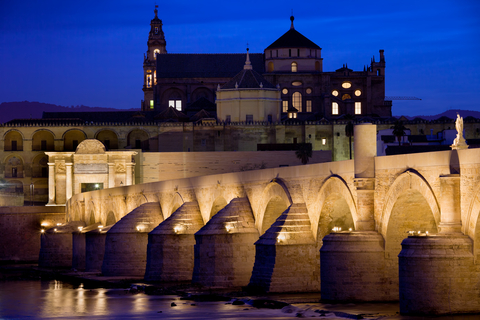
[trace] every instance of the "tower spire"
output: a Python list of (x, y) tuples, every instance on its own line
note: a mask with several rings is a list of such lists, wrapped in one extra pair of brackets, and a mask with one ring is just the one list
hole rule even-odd
[(289, 29), (294, 29), (294, 25), (293, 20), (294, 22), (293, 9), (292, 12), (292, 16), (290, 17), (291, 23), (291, 28)]
[(248, 43), (247, 46), (247, 50), (246, 61), (244, 66), (244, 70), (251, 70), (252, 68), (252, 67), (249, 56), (249, 52)]

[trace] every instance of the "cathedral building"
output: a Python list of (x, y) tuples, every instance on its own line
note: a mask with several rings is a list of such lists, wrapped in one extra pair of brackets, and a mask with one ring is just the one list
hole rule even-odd
[[(294, 108), (299, 119), (313, 121), (323, 119), (335, 119), (345, 114), (358, 118), (368, 117), (383, 118), (391, 117), (391, 101), (385, 101), (385, 59), (383, 50), (379, 51), (380, 55), (377, 63), (374, 58), (363, 71), (352, 71), (346, 64), (334, 71), (328, 72), (323, 71), (323, 60), (320, 47), (295, 29), (293, 15), (289, 30), (266, 48), (263, 53), (254, 53), (249, 55), (252, 69), (263, 76), (267, 82), (279, 88), (281, 93), (279, 104), (281, 120), (287, 118), (288, 110)], [(151, 23), (151, 29), (149, 33), (148, 46), (144, 61), (144, 77), (142, 111), (161, 112), (171, 107), (185, 114), (192, 115), (202, 110), (206, 111), (213, 117), (217, 117), (217, 89), (221, 88), (241, 71), (245, 62), (245, 54), (177, 54), (167, 53), (165, 37), (162, 28), (162, 23), (155, 8), (155, 16)], [(240, 121), (250, 121), (246, 114)], [(225, 116), (217, 120), (226, 121)]]

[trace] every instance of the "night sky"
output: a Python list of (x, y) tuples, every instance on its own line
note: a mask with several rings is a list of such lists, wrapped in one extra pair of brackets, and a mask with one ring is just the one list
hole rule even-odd
[[(334, 71), (347, 62), (349, 68), (357, 71), (369, 64), (372, 56), (378, 61), (380, 48), (385, 50), (386, 68), (386, 96), (417, 96), (423, 101), (394, 101), (393, 115), (426, 115), (437, 114), (449, 109), (480, 110), (480, 0), (398, 1), (252, 1), (241, 1), (157, 1), (169, 53), (244, 53), (248, 42), (251, 52), (261, 52), (289, 29), (292, 9), (295, 17), (295, 28), (322, 48), (324, 71)], [(143, 55), (146, 51), (150, 19), (154, 17), (154, 1), (32, 1), (0, 0), (0, 102), (19, 101), (36, 101), (66, 106), (79, 105), (119, 108), (139, 108), (142, 97)]]

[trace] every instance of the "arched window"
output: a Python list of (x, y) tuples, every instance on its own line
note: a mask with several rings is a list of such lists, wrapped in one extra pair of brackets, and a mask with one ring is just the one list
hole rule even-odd
[(274, 70), (274, 64), (273, 62), (269, 62), (268, 65), (268, 72), (273, 72)]
[(292, 62), (291, 67), (291, 72), (297, 72), (298, 68), (297, 70), (297, 66), (298, 66), (296, 62)]
[(157, 54), (160, 54), (160, 50), (159, 49), (155, 49), (154, 52), (154, 58), (156, 59), (157, 58)]
[(337, 115), (339, 114), (339, 110), (338, 103), (334, 102), (332, 102), (332, 115)]
[(297, 92), (295, 92), (292, 97), (292, 103), (293, 107), (297, 109), (298, 112), (302, 112), (302, 97), (301, 93)]

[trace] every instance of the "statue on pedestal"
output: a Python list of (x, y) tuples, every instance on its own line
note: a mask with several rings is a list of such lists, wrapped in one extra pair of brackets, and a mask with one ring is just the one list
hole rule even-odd
[(461, 117), (457, 112), (457, 118), (455, 124), (455, 125), (457, 132), (456, 138), (454, 140), (452, 145), (451, 146), (452, 149), (464, 149), (468, 148), (468, 146), (463, 136), (463, 117)]

